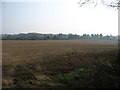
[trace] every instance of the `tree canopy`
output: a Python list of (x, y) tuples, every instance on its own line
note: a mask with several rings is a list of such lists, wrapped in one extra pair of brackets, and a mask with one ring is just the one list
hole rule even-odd
[(78, 4), (79, 4), (81, 8), (83, 6), (86, 5), (90, 4), (88, 5), (92, 4), (94, 7), (97, 6), (98, 2), (99, 1), (104, 5), (111, 8), (119, 9), (120, 5), (120, 0), (83, 0), (79, 0)]
[(110, 35), (111, 36), (108, 35), (104, 36), (101, 34), (87, 34), (79, 35), (70, 33), (68, 34), (61, 34), (63, 33), (55, 34), (49, 34), (35, 33), (26, 33), (28, 34), (22, 33), (18, 33), (20, 34), (4, 34), (0, 35), (0, 41), (1, 39), (4, 40), (65, 40), (80, 39), (104, 39), (113, 40), (117, 40), (118, 36), (114, 36)]

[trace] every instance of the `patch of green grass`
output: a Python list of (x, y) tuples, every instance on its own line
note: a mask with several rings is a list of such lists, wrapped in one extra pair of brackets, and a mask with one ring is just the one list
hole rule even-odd
[(93, 73), (92, 69), (80, 69), (72, 73), (63, 75), (64, 76), (59, 76), (55, 78), (55, 81), (60, 83), (64, 84), (65, 87), (78, 88), (89, 87), (93, 87), (92, 83), (93, 85)]

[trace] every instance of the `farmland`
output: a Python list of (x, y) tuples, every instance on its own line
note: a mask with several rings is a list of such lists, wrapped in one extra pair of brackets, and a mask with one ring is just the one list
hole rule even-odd
[[(109, 60), (113, 60), (117, 58), (118, 45), (117, 40), (91, 40), (83, 39), (79, 40), (3, 40), (2, 43), (2, 56), (3, 76), (3, 88), (20, 87), (28, 87), (32, 88), (41, 87), (67, 87), (73, 84), (66, 81), (71, 81), (74, 82), (74, 79), (70, 79), (73, 78), (76, 74), (78, 75), (81, 71), (83, 75), (84, 73), (85, 79), (86, 82), (86, 77), (88, 77), (83, 71), (90, 72), (89, 74), (95, 70), (93, 69), (88, 70), (90, 69), (88, 68), (93, 68), (96, 64), (98, 62), (105, 64), (107, 63), (108, 65)], [(97, 85), (91, 85), (91, 82), (90, 83), (89, 85), (85, 83), (85, 84), (80, 87), (95, 87), (93, 86), (100, 87)], [(74, 85), (73, 87), (77, 87), (80, 85)], [(62, 77), (63, 81), (60, 81)], [(88, 80), (88, 81), (92, 81), (93, 80)], [(85, 80), (81, 81), (81, 82), (85, 82), (83, 81)], [(79, 81), (79, 83), (75, 82), (78, 84), (80, 83)], [(65, 84), (68, 83), (67, 85)], [(109, 83), (108, 86), (110, 85)]]

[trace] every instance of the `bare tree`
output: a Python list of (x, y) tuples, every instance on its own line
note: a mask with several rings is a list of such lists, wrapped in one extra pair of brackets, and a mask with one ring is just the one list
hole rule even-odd
[(119, 9), (120, 5), (120, 0), (83, 0), (79, 0), (78, 4), (79, 4), (81, 8), (83, 6), (86, 5), (90, 4), (88, 5), (92, 4), (94, 7), (97, 6), (98, 2), (99, 1), (104, 5), (111, 8)]

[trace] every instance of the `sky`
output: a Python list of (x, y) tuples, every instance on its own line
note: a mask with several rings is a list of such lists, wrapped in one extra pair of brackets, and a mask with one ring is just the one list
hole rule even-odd
[(14, 0), (11, 2), (7, 2), (10, 0), (3, 0), (2, 5), (2, 33), (6, 34), (25, 33), (33, 32), (40, 33), (52, 33), (56, 34), (61, 33), (68, 34), (70, 33), (77, 34), (81, 35), (85, 33), (88, 34), (98, 34), (102, 33), (104, 35), (118, 35), (118, 12), (117, 10), (113, 10), (103, 5), (99, 2), (98, 1), (98, 5), (95, 8), (89, 5), (88, 6), (80, 7), (79, 6), (78, 2), (80, 1), (78, 0), (34, 0), (34, 2), (31, 0), (25, 2), (25, 0), (21, 0), (21, 2), (17, 2)]

